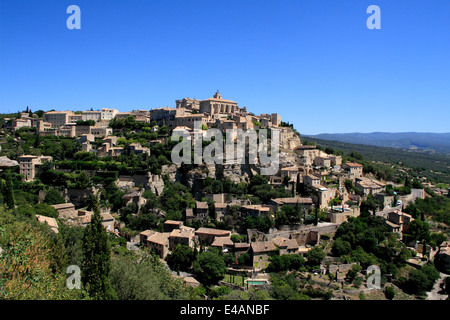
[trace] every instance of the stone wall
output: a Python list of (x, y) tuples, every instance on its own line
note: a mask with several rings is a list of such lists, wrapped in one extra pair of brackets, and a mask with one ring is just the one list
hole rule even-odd
[(247, 229), (248, 239), (251, 241), (253, 233), (257, 240), (255, 241), (269, 241), (279, 236), (289, 239), (295, 239), (299, 245), (316, 245), (320, 240), (320, 236), (324, 234), (331, 234), (335, 233), (340, 224), (334, 223), (320, 223), (316, 226), (300, 226), (295, 229), (285, 230), (270, 229), (269, 233), (265, 233), (252, 229)]

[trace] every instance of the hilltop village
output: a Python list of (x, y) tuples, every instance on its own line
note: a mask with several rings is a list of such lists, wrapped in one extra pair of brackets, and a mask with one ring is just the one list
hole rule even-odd
[[(2, 118), (2, 145), (0, 166), (6, 187), (1, 200), (10, 210), (29, 212), (39, 222), (48, 225), (55, 234), (69, 227), (85, 227), (90, 223), (96, 207), (100, 212), (103, 225), (114, 243), (128, 252), (148, 250), (157, 256), (173, 276), (195, 291), (203, 287), (226, 288), (221, 297), (238, 298), (255, 288), (271, 293), (271, 298), (288, 299), (273, 288), (277, 280), (273, 274), (293, 274), (309, 283), (291, 290), (295, 298), (361, 299), (366, 295), (398, 296), (423, 295), (440, 279), (435, 267), (441, 272), (450, 271), (450, 243), (448, 239), (448, 218), (437, 218), (421, 208), (433, 197), (423, 180), (400, 173), (389, 176), (376, 173), (356, 154), (347, 155), (310, 144), (304, 144), (297, 130), (277, 113), (256, 115), (232, 100), (225, 100), (218, 90), (211, 98), (201, 100), (186, 98), (174, 101), (176, 106), (126, 112), (106, 108), (87, 111), (33, 111), (29, 110)], [(203, 132), (215, 127), (220, 130), (267, 130), (269, 134), (275, 130), (280, 132), (280, 161), (278, 173), (269, 176), (261, 175), (260, 165), (247, 163), (225, 164), (173, 164), (169, 155), (175, 144), (169, 137), (176, 131), (194, 132), (194, 123), (200, 123)], [(427, 275), (431, 280), (418, 292), (411, 273), (434, 268)], [(368, 268), (374, 265), (379, 267), (382, 285), (374, 289), (368, 283)], [(205, 265), (217, 262), (206, 254), (220, 256), (217, 269), (208, 271)], [(439, 197), (448, 199), (447, 190), (441, 190)]]

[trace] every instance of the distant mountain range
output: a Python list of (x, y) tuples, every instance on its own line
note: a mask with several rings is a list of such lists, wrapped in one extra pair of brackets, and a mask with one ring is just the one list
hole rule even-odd
[(355, 144), (361, 144), (385, 147), (391, 147), (427, 153), (437, 153), (450, 154), (450, 133), (431, 133), (409, 132), (396, 133), (380, 132), (374, 132), (372, 133), (336, 133), (334, 134), (326, 133), (315, 135), (302, 135), (305, 137), (311, 137), (326, 140), (330, 140)]

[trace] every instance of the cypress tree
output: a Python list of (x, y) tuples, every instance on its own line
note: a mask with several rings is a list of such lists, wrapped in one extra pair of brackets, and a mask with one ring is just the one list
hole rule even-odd
[(36, 133), (36, 138), (34, 142), (34, 148), (39, 148), (40, 146), (40, 134), (38, 133)]
[(9, 209), (13, 209), (15, 207), (15, 203), (13, 193), (13, 188), (12, 184), (11, 177), (8, 175), (5, 182), (4, 191), (4, 201), (7, 206)]
[(318, 207), (316, 208), (315, 209), (315, 215), (314, 226), (317, 226), (318, 224), (318, 216), (320, 208)]
[(109, 275), (111, 268), (110, 246), (106, 230), (102, 224), (102, 219), (98, 205), (98, 198), (96, 198), (90, 223), (87, 226), (84, 233), (83, 242), (83, 257), (82, 280), (84, 286), (92, 298), (99, 300), (107, 300), (116, 299), (116, 294), (112, 288), (109, 279)]

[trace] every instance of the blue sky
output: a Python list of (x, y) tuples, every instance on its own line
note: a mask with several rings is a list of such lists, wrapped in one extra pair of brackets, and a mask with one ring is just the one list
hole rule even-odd
[[(175, 100), (186, 97), (205, 99), (211, 97), (218, 88), (225, 99), (234, 100), (256, 114), (277, 112), (303, 134), (388, 131), (450, 132), (450, 0), (370, 0), (285, 0), (281, 1), (225, 0), (0, 0), (0, 112), (15, 112), (29, 107), (33, 110), (86, 110), (92, 108), (113, 107), (123, 111), (175, 106)], [(66, 8), (73, 3), (81, 8), (81, 30), (68, 30)], [(381, 30), (368, 30), (366, 8), (373, 3), (381, 8)]]

